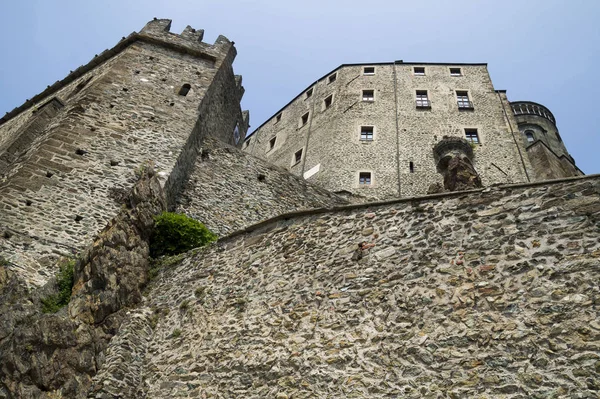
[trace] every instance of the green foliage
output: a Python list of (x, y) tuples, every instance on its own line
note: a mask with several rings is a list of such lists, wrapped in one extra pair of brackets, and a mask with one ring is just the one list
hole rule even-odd
[(58, 294), (52, 295), (41, 299), (42, 305), (42, 311), (45, 313), (55, 313), (69, 303), (74, 283), (74, 273), (75, 259), (66, 259), (59, 264), (59, 271), (56, 276), (56, 282), (58, 289)]
[(0, 256), (0, 266), (8, 266), (9, 264), (8, 259), (7, 261), (4, 257)]
[(172, 333), (172, 338), (177, 338), (181, 336), (182, 331), (179, 329), (175, 329)]
[(208, 230), (203, 224), (182, 214), (168, 212), (164, 212), (155, 218), (155, 224), (150, 243), (150, 248), (151, 256), (156, 257), (164, 255), (175, 255), (199, 247), (203, 246), (217, 239), (217, 235)]

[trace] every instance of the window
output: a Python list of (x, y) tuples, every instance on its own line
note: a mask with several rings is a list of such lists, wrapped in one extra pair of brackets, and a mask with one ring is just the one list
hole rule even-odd
[(324, 99), (324, 103), (325, 109), (329, 108), (332, 104), (333, 95), (330, 95)]
[(184, 84), (180, 89), (178, 93), (178, 94), (182, 96), (186, 96), (189, 92), (191, 88), (191, 85), (189, 84)]
[(480, 144), (477, 129), (465, 129), (465, 137), (467, 141), (473, 144)]
[(328, 83), (332, 83), (336, 81), (337, 75), (338, 74), (334, 74), (330, 75), (328, 79)]
[(374, 90), (363, 90), (362, 93), (362, 101), (374, 101)]
[(306, 93), (306, 99), (310, 98), (312, 96), (313, 92), (313, 88), (309, 89)]
[(244, 142), (244, 148), (247, 148), (250, 144), (251, 140), (250, 138), (248, 139)]
[(373, 137), (374, 127), (372, 126), (362, 126), (361, 128), (360, 137), (360, 141), (373, 141)]
[(235, 128), (234, 129), (233, 136), (234, 134), (234, 140), (236, 145), (238, 144), (240, 139), (239, 124), (236, 124)]
[(359, 175), (359, 185), (371, 185), (371, 181), (372, 181), (370, 172), (360, 172)]
[(458, 108), (461, 109), (473, 109), (473, 104), (469, 99), (468, 92), (466, 91), (456, 91)]
[(363, 72), (364, 75), (374, 75), (375, 73), (375, 67), (364, 67)]
[(425, 67), (414, 67), (413, 70), (415, 76), (424, 76), (425, 74)]
[(309, 117), (309, 112), (308, 112), (302, 116), (301, 119), (301, 127), (307, 124)]
[(282, 114), (281, 112), (280, 114), (278, 114), (275, 118), (275, 123), (277, 123), (281, 120)]
[(431, 108), (431, 104), (428, 98), (428, 95), (426, 90), (417, 90), (416, 93), (416, 107), (419, 108)]
[(302, 158), (302, 154), (303, 150), (301, 149), (296, 152), (295, 151), (294, 157), (294, 161), (293, 165), (299, 164)]
[(450, 68), (450, 76), (462, 76), (461, 69), (462, 68)]
[(276, 137), (273, 137), (269, 142), (269, 151), (273, 149), (275, 145), (276, 141)]
[(526, 138), (529, 143), (533, 142), (535, 140), (534, 133), (532, 130), (526, 130), (525, 133)]
[(410, 173), (414, 173), (414, 164), (411, 160), (409, 163), (409, 169)]

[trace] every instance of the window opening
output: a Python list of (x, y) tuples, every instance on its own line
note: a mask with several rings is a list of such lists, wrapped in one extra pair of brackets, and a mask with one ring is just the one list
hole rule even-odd
[(535, 140), (533, 131), (529, 130), (525, 131), (525, 133), (527, 140), (527, 142), (531, 143), (532, 142)]
[(313, 88), (309, 89), (306, 93), (306, 99), (310, 98), (312, 96), (313, 92)]
[(332, 104), (332, 101), (333, 95), (331, 95), (324, 99), (324, 101), (325, 109), (329, 108)]
[(370, 185), (371, 183), (371, 173), (369, 172), (360, 172), (359, 175), (359, 185)]
[(301, 149), (294, 154), (294, 165), (300, 163), (300, 162), (302, 158), (302, 154), (303, 150)]
[(466, 91), (456, 91), (458, 108), (461, 109), (473, 109), (473, 104), (469, 99), (468, 92)]
[(274, 148), (276, 141), (276, 136), (272, 138), (269, 142), (269, 150), (272, 150)]
[(425, 67), (414, 67), (413, 70), (415, 76), (424, 76), (425, 74)]
[(450, 68), (450, 75), (453, 76), (462, 76), (461, 69), (462, 68)]
[(186, 83), (186, 84), (183, 85), (179, 91), (179, 93), (178, 94), (182, 96), (187, 96), (191, 88), (191, 85)]
[(480, 144), (477, 129), (465, 129), (465, 137), (467, 141), (473, 144)]
[(277, 123), (281, 120), (282, 114), (281, 112), (280, 114), (278, 114), (275, 118), (275, 123)]
[(374, 75), (375, 73), (375, 67), (364, 67), (363, 72), (364, 75)]
[(334, 74), (330, 75), (328, 79), (328, 83), (332, 83), (336, 81), (337, 77), (337, 74)]
[(414, 164), (411, 160), (409, 163), (409, 167), (410, 173), (414, 173)]
[(308, 112), (302, 116), (301, 119), (301, 125), (303, 126), (307, 124), (309, 117), (309, 112)]
[(373, 126), (362, 126), (361, 129), (360, 137), (360, 141), (373, 141), (373, 136), (374, 130)]
[(374, 101), (374, 90), (363, 90), (362, 95), (362, 100), (365, 101)]
[(430, 108), (431, 106), (430, 102), (428, 98), (428, 95), (426, 90), (417, 90), (416, 93), (416, 107), (419, 108)]

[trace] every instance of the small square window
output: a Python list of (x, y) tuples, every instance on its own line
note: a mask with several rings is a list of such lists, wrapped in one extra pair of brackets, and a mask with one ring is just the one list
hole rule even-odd
[(360, 137), (360, 141), (373, 141), (374, 134), (374, 127), (372, 126), (362, 126), (361, 128)]
[(371, 185), (372, 180), (371, 177), (371, 173), (369, 172), (360, 172), (359, 175), (359, 185)]
[(413, 69), (415, 77), (416, 76), (424, 76), (425, 74), (425, 67), (414, 67)]
[(313, 92), (313, 88), (309, 89), (306, 93), (306, 99), (310, 98), (312, 96)]
[(333, 95), (330, 95), (324, 99), (324, 103), (325, 109), (329, 108), (332, 104)]
[(303, 150), (301, 149), (296, 152), (295, 151), (294, 158), (294, 163), (293, 165), (299, 164), (302, 158), (302, 154)]
[(477, 129), (465, 129), (465, 137), (467, 141), (473, 144), (480, 144), (480, 141), (478, 135)]
[(276, 141), (276, 137), (272, 137), (274, 138), (270, 139), (269, 144), (269, 150), (272, 150), (275, 146)]
[(281, 112), (280, 114), (278, 114), (275, 118), (275, 123), (277, 123), (281, 120), (282, 114)]
[(450, 68), (450, 76), (462, 76), (461, 68)]
[(362, 101), (374, 101), (374, 90), (363, 90), (362, 93)]
[(334, 74), (330, 75), (328, 79), (328, 83), (332, 83), (336, 81), (337, 77), (337, 74)]
[(375, 73), (375, 67), (364, 67), (363, 72), (364, 75), (374, 75)]
[(301, 119), (301, 126), (303, 126), (307, 124), (309, 117), (309, 112), (308, 112), (302, 116)]

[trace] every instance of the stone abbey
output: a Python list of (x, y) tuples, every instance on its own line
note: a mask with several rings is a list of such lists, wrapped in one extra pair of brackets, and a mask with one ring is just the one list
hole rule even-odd
[(390, 63), (341, 65), (312, 84), (246, 138), (244, 149), (334, 192), (344, 191), (375, 198), (421, 195), (427, 193), (430, 185), (440, 182), (445, 157), (433, 149), (445, 136), (464, 137), (475, 150), (464, 155), (479, 173), (484, 185), (528, 182), (581, 175), (560, 137), (553, 114), (544, 106), (529, 101), (509, 102), (505, 91), (494, 89), (485, 64), (416, 63), (398, 61)]
[[(600, 286), (600, 175), (583, 176), (561, 140), (554, 115), (543, 105), (527, 101), (508, 101), (506, 93), (493, 87), (485, 64), (387, 63), (342, 65), (315, 82), (249, 135), (249, 113), (239, 107), (244, 91), (241, 76), (234, 74), (235, 43), (220, 35), (213, 44), (203, 43), (203, 31), (188, 27), (180, 34), (170, 32), (171, 20), (155, 19), (0, 119), (0, 398), (340, 398), (598, 398), (600, 390)], [(216, 243), (171, 257), (151, 258), (149, 248), (155, 216), (169, 209), (200, 221), (220, 237)], [(72, 288), (67, 287), (68, 303), (54, 313), (43, 310), (46, 298), (64, 290), (59, 279), (66, 261), (73, 265)]]

